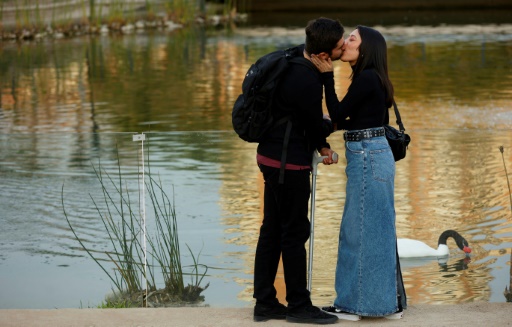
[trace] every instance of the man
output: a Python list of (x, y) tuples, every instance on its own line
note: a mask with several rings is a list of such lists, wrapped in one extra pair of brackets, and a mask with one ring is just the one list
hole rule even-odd
[[(337, 163), (332, 158), (333, 152), (326, 140), (333, 128), (328, 116), (324, 116), (322, 111), (323, 89), (320, 73), (310, 61), (310, 54), (315, 54), (322, 58), (340, 59), (342, 52), (344, 28), (338, 21), (326, 18), (319, 18), (309, 22), (305, 29), (306, 35), (305, 45), (298, 46), (297, 50), (302, 58), (300, 63), (293, 63), (281, 79), (276, 90), (273, 110), (277, 119), (291, 114), (292, 128), (286, 150), (286, 166), (284, 172), (284, 181), (279, 179), (283, 148), (287, 124), (282, 124), (271, 130), (266, 138), (258, 144), (257, 161), (265, 181), (264, 198), (264, 216), (256, 250), (254, 274), (254, 297), (256, 301), (254, 312), (254, 320), (285, 319), (290, 322), (327, 324), (337, 322), (337, 317), (323, 312), (312, 304), (307, 286), (307, 259), (305, 246), (310, 234), (310, 223), (308, 217), (308, 206), (310, 194), (310, 178), (313, 152), (317, 150), (326, 157), (324, 164)], [(274, 283), (281, 255), (283, 262), (288, 308), (277, 301)]]

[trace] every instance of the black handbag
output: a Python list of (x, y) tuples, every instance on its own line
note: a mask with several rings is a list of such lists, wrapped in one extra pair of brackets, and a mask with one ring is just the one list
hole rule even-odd
[[(405, 128), (401, 120), (400, 114), (397, 107), (395, 101), (393, 101), (394, 110), (397, 119), (396, 122), (399, 126), (399, 130), (387, 124), (384, 125), (385, 133), (386, 138), (389, 144), (396, 162), (406, 157), (406, 151), (411, 140), (410, 136), (405, 133)], [(387, 120), (389, 123), (389, 114), (387, 111)]]

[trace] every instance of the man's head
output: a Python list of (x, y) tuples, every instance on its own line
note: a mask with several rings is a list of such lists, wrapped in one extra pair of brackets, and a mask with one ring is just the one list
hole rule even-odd
[(305, 51), (309, 54), (315, 54), (326, 59), (329, 57), (333, 60), (339, 60), (341, 56), (342, 52), (344, 28), (339, 21), (323, 17), (309, 21), (305, 29), (306, 34)]

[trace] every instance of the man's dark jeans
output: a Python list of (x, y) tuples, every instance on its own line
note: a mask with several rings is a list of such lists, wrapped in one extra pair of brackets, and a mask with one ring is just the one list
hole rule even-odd
[(286, 170), (284, 184), (278, 184), (280, 169), (260, 165), (260, 169), (263, 174), (265, 182), (264, 197), (264, 216), (256, 251), (254, 274), (254, 296), (257, 304), (273, 305), (277, 303), (274, 283), (281, 254), (282, 256), (286, 287), (286, 298), (289, 310), (307, 305), (311, 305), (310, 294), (307, 288), (307, 258), (305, 246), (310, 234), (310, 222), (308, 218), (308, 206), (310, 194), (310, 170)]

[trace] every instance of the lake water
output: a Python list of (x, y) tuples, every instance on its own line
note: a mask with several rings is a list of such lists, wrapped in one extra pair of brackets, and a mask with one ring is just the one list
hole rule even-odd
[[(86, 244), (99, 251), (109, 251), (109, 241), (92, 200), (102, 200), (101, 186), (94, 174), (94, 168), (103, 167), (107, 173), (116, 174), (118, 154), (127, 190), (137, 199), (141, 144), (132, 140), (133, 134), (144, 133), (149, 140), (145, 143), (146, 167), (150, 163), (152, 174), (161, 180), (168, 194), (174, 195), (184, 264), (193, 263), (185, 244), (210, 268), (203, 284), (209, 283), (204, 304), (215, 307), (252, 307), (252, 273), (254, 252), (262, 215), (263, 180), (255, 164), (255, 145), (240, 141), (231, 129), (231, 106), (239, 93), (242, 79), (251, 63), (267, 52), (303, 42), (303, 28), (253, 27), (211, 31), (190, 29), (109, 37), (105, 36), (34, 42), (0, 44), (1, 99), (0, 118), (0, 287), (0, 308), (58, 308), (95, 307), (112, 288), (109, 278), (80, 247), (68, 227), (63, 213), (62, 198), (71, 221)], [(510, 196), (505, 168), (512, 172), (512, 25), (380, 26), (388, 42), (390, 73), (404, 124), (412, 139), (407, 158), (397, 163), (396, 202), (398, 236), (421, 240), (434, 248), (442, 230), (457, 229), (468, 241), (473, 250), (469, 259), (449, 240), (451, 252), (449, 259), (401, 260), (409, 303), (454, 304), (474, 301), (505, 302), (503, 290), (511, 284), (512, 224)], [(339, 227), (345, 193), (344, 156), (337, 166), (320, 166), (317, 184), (315, 220), (315, 245), (312, 298), (316, 305), (330, 304), (334, 298), (333, 282)], [(350, 69), (346, 63), (334, 64), (338, 95), (342, 97), (349, 83)], [(342, 134), (334, 133), (329, 140), (339, 154), (343, 153)], [(281, 298), (285, 297), (281, 270), (276, 283)]]

